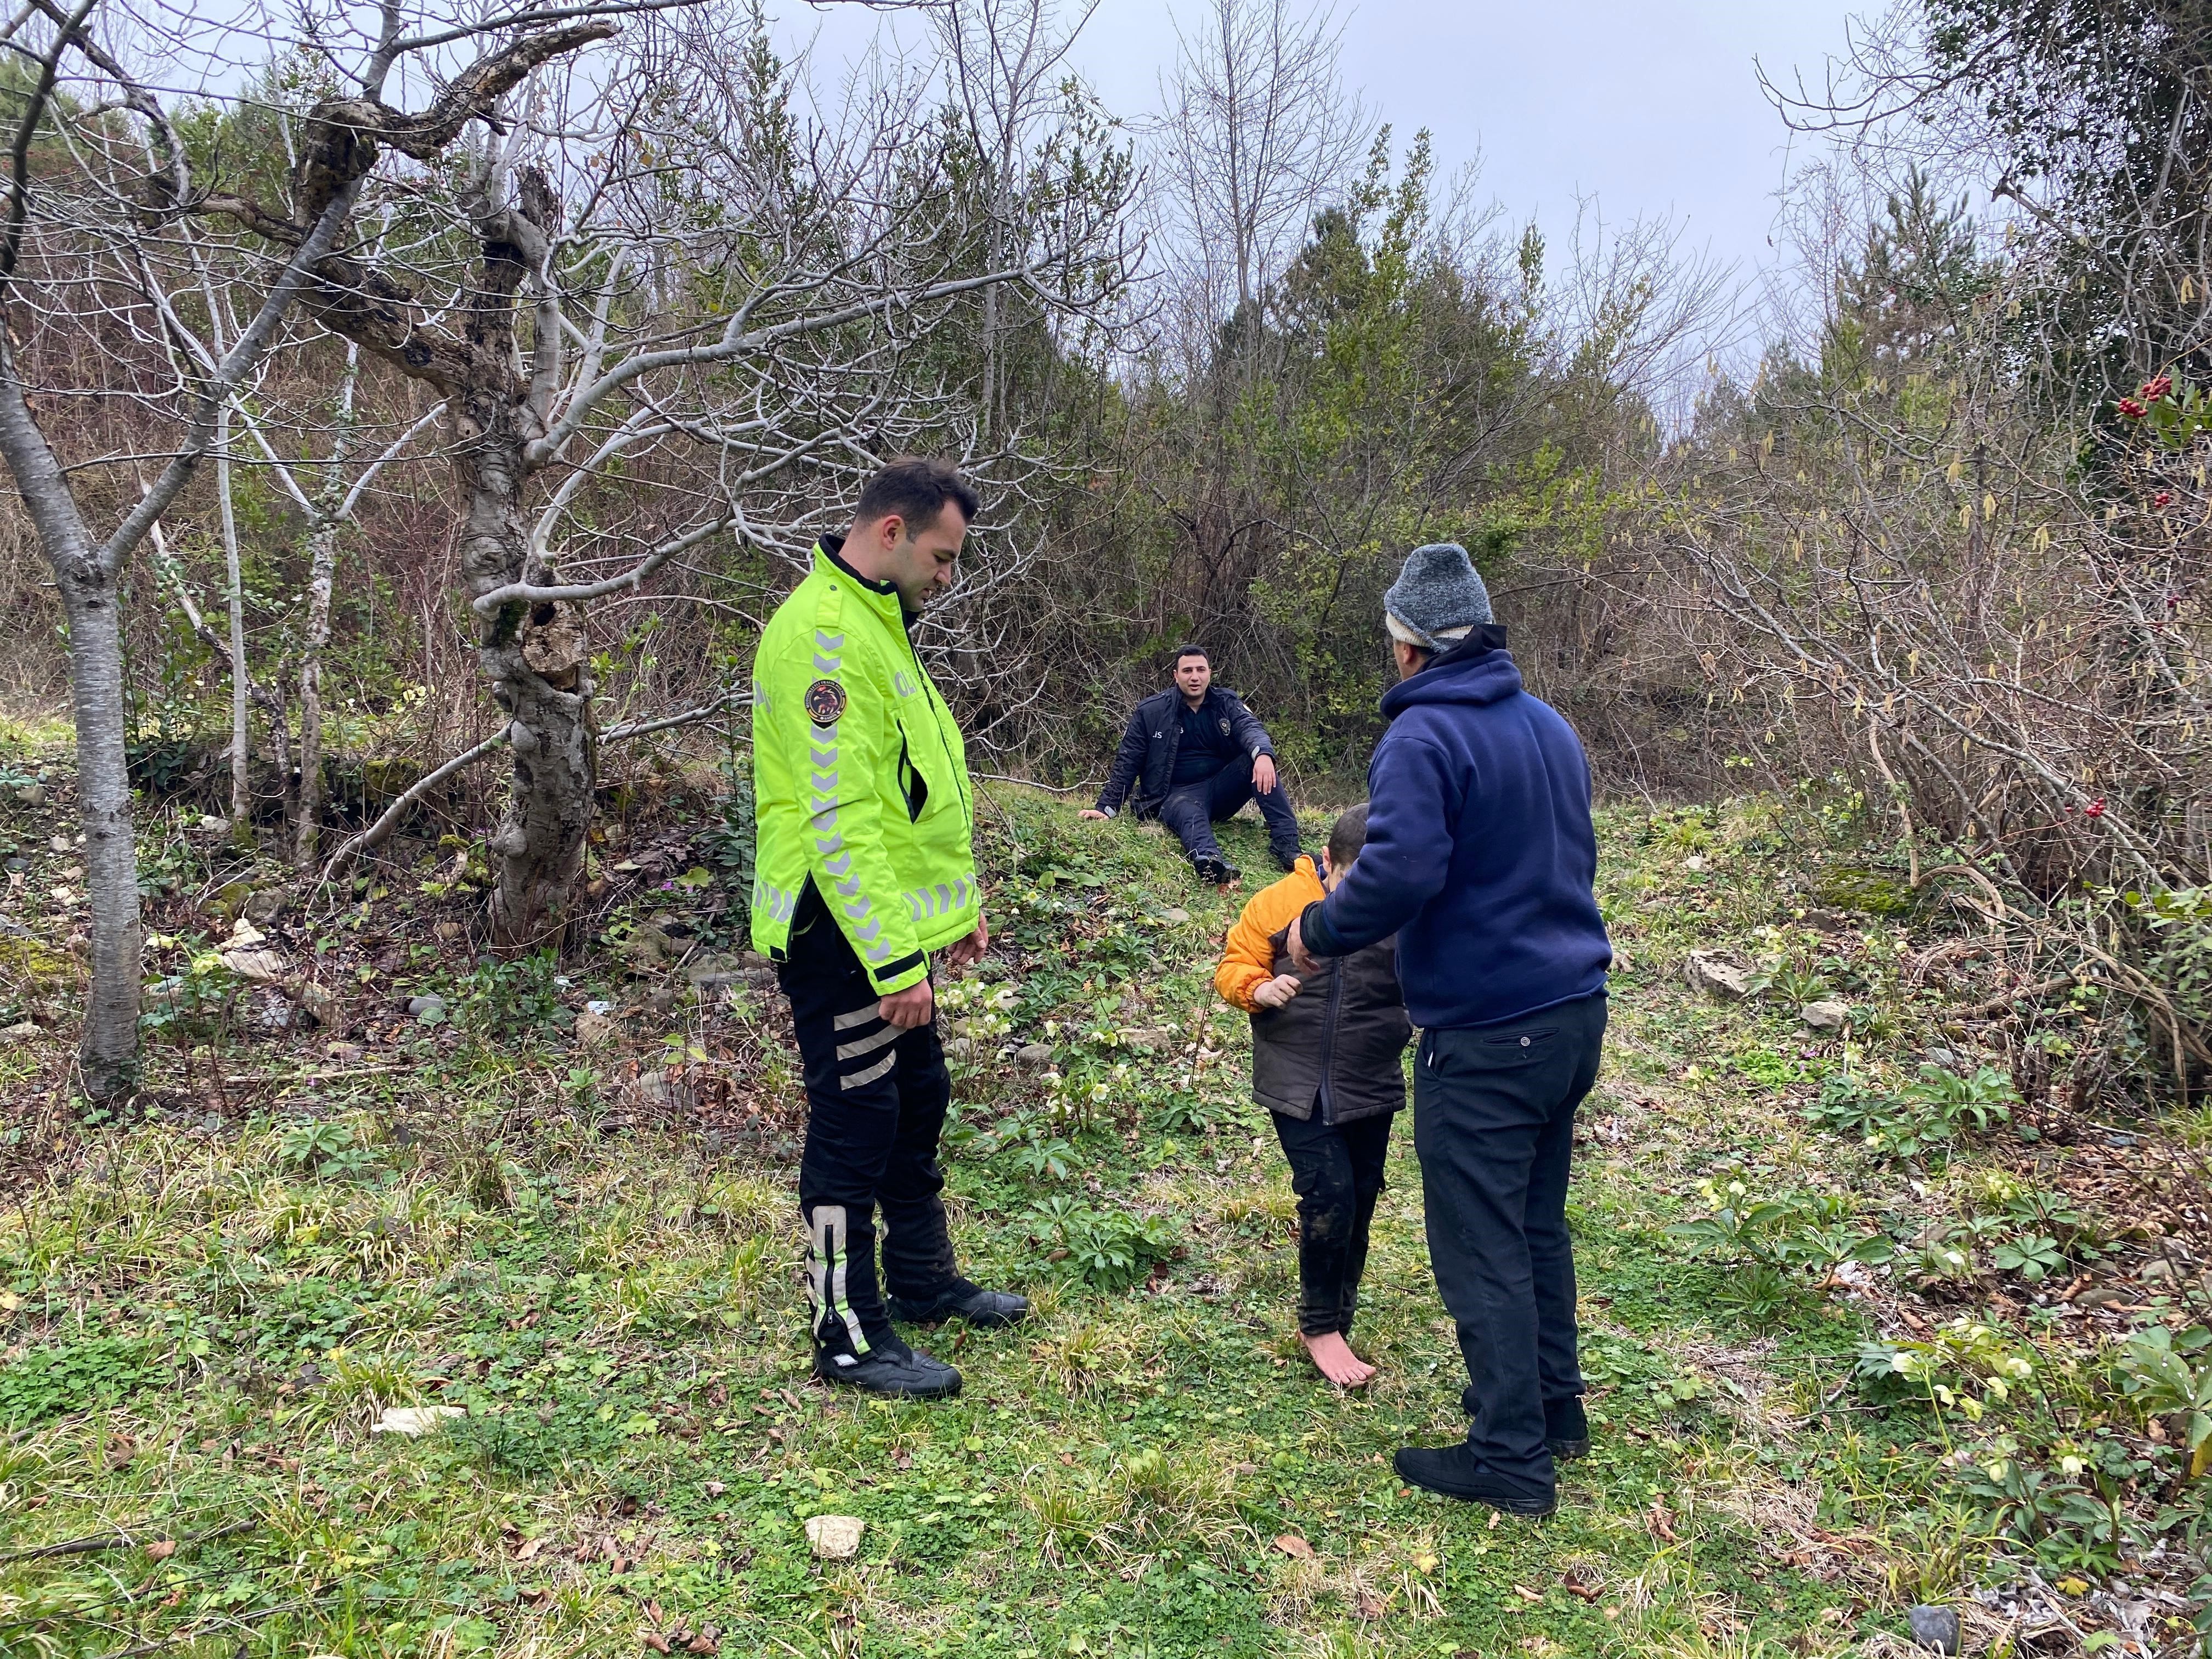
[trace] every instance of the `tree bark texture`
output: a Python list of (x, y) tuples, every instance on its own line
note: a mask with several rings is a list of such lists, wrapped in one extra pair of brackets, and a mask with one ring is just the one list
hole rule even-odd
[(88, 560), (76, 570), (56, 569), (70, 631), (72, 690), (76, 734), (77, 787), (90, 919), (91, 978), (80, 1054), (87, 1089), (96, 1099), (126, 1092), (137, 1084), (142, 930), (125, 743), (127, 721), (118, 598), (113, 576), (94, 574)]
[(307, 611), (299, 683), (300, 717), (300, 757), (294, 819), (295, 867), (303, 873), (313, 872), (319, 851), (319, 817), (324, 799), (320, 678), (323, 657), (330, 638), (332, 591), (341, 525), (327, 517), (316, 523), (309, 540), (310, 567), (307, 596)]

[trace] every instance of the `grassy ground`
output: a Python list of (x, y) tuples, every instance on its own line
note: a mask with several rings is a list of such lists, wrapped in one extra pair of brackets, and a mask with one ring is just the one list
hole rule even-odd
[[(1559, 1514), (1536, 1524), (1401, 1490), (1390, 1450), (1457, 1435), (1462, 1370), (1426, 1267), (1409, 1121), (1394, 1147), (1356, 1344), (1382, 1370), (1355, 1395), (1323, 1384), (1295, 1346), (1293, 1202), (1265, 1116), (1243, 1098), (1243, 1023), (1211, 997), (1215, 944), (1242, 896), (1195, 889), (1158, 836), (1005, 789), (986, 810), (997, 950), (948, 1012), (965, 1043), (950, 1151), (955, 1234), (973, 1276), (1036, 1297), (1027, 1328), (922, 1336), (967, 1377), (952, 1403), (894, 1407), (809, 1383), (790, 1166), (799, 1135), (794, 1062), (760, 975), (702, 999), (635, 939), (713, 940), (712, 875), (678, 830), (621, 828), (602, 858), (635, 866), (605, 913), (639, 974), (617, 976), (611, 951), (563, 969), (473, 965), (468, 849), (319, 917), (282, 909), (263, 926), (343, 994), (325, 1030), (263, 1030), (282, 1011), (211, 963), (252, 868), (173, 825), (153, 836), (167, 998), (144, 1111), (88, 1125), (64, 1087), (62, 1029), (0, 1048), (12, 1157), (0, 1242), (0, 1651), (62, 1655), (927, 1654), (1724, 1655), (1901, 1651), (1909, 1605), (1960, 1606), (1972, 1650), (2190, 1651), (2196, 1490), (2182, 1468), (2188, 1412), (2114, 1367), (2130, 1333), (2193, 1324), (2194, 1157), (2150, 1127), (2008, 1097), (1978, 1051), (1931, 964), (1946, 936), (1892, 909), (1894, 884), (1856, 866), (1856, 819), (1795, 803), (1606, 817), (1601, 894), (1624, 954), (1605, 1079), (1584, 1112), (1575, 1203), (1595, 1454), (1566, 1469)], [(1, 1014), (53, 1016), (72, 897), (48, 807), (5, 819), (17, 879), (0, 906)], [(1689, 950), (1735, 951), (1766, 990), (1740, 1002), (1694, 995), (1680, 972)], [(814, 1560), (803, 1523), (833, 1512), (868, 1523), (856, 1559)], [(427, 1434), (375, 1431), (392, 1407), (459, 1407)], [(1802, 1003), (1845, 1002), (1849, 1034), (1808, 1030)], [(1263, 868), (1259, 824), (1232, 826), (1231, 856)], [(614, 1026), (579, 1042), (578, 1010), (597, 1000)], [(1952, 1083), (1909, 1088), (1930, 1050)], [(425, 991), (446, 1001), (428, 1024), (403, 1006)]]

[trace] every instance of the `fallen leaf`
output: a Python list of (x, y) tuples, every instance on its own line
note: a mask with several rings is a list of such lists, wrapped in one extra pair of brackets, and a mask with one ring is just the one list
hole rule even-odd
[(1384, 1603), (1370, 1591), (1361, 1590), (1355, 1598), (1355, 1610), (1358, 1617), (1366, 1620), (1377, 1620), (1382, 1617), (1385, 1610)]
[(657, 1632), (648, 1632), (643, 1633), (641, 1639), (645, 1646), (659, 1654), (668, 1655), (672, 1651), (670, 1643)]
[(657, 1600), (648, 1600), (644, 1605), (645, 1610), (649, 1618), (657, 1625), (665, 1622), (664, 1609)]
[(709, 1498), (717, 1498), (722, 1496), (726, 1490), (726, 1483), (719, 1480), (709, 1480), (705, 1482), (703, 1490)]
[(1298, 1534), (1285, 1534), (1275, 1537), (1273, 1541), (1273, 1547), (1286, 1556), (1299, 1559), (1311, 1559), (1315, 1553), (1309, 1541)]
[(120, 1470), (134, 1459), (137, 1452), (137, 1443), (128, 1437), (118, 1436), (111, 1442), (106, 1455), (106, 1465), (111, 1471)]
[(1662, 1542), (1672, 1544), (1680, 1540), (1670, 1524), (1672, 1518), (1662, 1498), (1654, 1499), (1648, 1519), (1648, 1526), (1652, 1534)]
[(516, 1552), (515, 1559), (518, 1563), (529, 1561), (535, 1557), (542, 1547), (544, 1540), (542, 1537), (526, 1539)]
[(1419, 1571), (1425, 1574), (1433, 1573), (1440, 1563), (1440, 1558), (1433, 1553), (1425, 1553), (1415, 1557), (1414, 1565)]
[(145, 1552), (149, 1559), (156, 1561), (166, 1560), (173, 1555), (178, 1547), (177, 1540), (171, 1539), (161, 1539), (147, 1545)]
[(708, 1655), (719, 1652), (719, 1643), (714, 1638), (702, 1633), (695, 1636), (686, 1645), (685, 1651), (692, 1654)]
[(1599, 1588), (1583, 1583), (1571, 1572), (1562, 1577), (1561, 1585), (1571, 1594), (1588, 1603), (1595, 1603), (1604, 1592)]
[(1524, 1601), (1531, 1603), (1540, 1602), (1543, 1598), (1540, 1593), (1534, 1589), (1515, 1583), (1511, 1587), (1515, 1594), (1521, 1597)]

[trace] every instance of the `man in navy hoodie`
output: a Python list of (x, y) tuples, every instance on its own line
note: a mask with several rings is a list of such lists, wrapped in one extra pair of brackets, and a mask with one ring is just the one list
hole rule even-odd
[(1545, 1515), (1557, 1506), (1554, 1459), (1584, 1455), (1589, 1445), (1577, 1353), (1575, 1274), (1565, 1214), (1574, 1114), (1598, 1073), (1612, 950), (1594, 896), (1595, 851), (1589, 768), (1577, 738), (1560, 714), (1525, 690), (1480, 579), (1462, 547), (1440, 544), (1415, 550), (1384, 602), (1401, 681), (1382, 701), (1391, 723), (1370, 761), (1369, 839), (1343, 884), (1292, 923), (1287, 945), (1302, 969), (1396, 934), (1400, 977), (1421, 1040), (1415, 1052), (1415, 1133), (1432, 1271), (1456, 1328), (1471, 1381), (1462, 1400), (1472, 1422), (1464, 1443), (1400, 1449), (1395, 1467), (1407, 1483), (1518, 1514)]

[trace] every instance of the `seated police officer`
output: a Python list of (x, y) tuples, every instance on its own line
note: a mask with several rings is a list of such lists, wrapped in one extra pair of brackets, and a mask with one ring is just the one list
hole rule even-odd
[(1202, 879), (1221, 884), (1238, 879), (1239, 872), (1228, 864), (1212, 831), (1212, 823), (1227, 819), (1255, 798), (1268, 827), (1271, 852), (1281, 869), (1291, 869), (1302, 849), (1295, 812), (1279, 781), (1269, 734), (1235, 693), (1212, 684), (1210, 662), (1203, 647), (1188, 644), (1175, 653), (1173, 686), (1139, 703), (1126, 727), (1107, 782), (1095, 807), (1080, 812), (1084, 819), (1110, 819), (1133, 790), (1133, 809), (1139, 819), (1155, 817), (1177, 836)]

